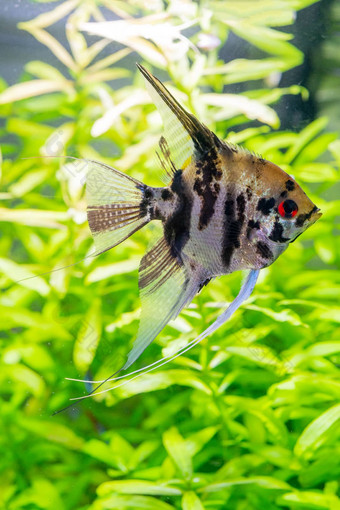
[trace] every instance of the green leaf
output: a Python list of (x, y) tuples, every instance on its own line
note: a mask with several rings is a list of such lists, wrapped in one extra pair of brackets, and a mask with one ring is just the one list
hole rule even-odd
[(0, 183), (2, 179), (2, 165), (3, 161), (2, 152), (1, 145), (0, 148)]
[(51, 65), (45, 62), (39, 61), (29, 61), (25, 67), (27, 72), (41, 79), (45, 80), (60, 81), (65, 82), (66, 80), (64, 76), (58, 69)]
[(303, 59), (303, 55), (299, 50), (286, 41), (291, 38), (291, 35), (266, 27), (262, 27), (254, 25), (246, 21), (239, 23), (231, 22), (226, 20), (225, 23), (228, 24), (231, 30), (240, 37), (244, 39), (270, 54), (279, 55), (289, 60), (292, 67), (300, 64)]
[(298, 315), (291, 310), (287, 309), (279, 312), (276, 312), (268, 308), (262, 307), (255, 305), (249, 304), (244, 306), (245, 308), (263, 313), (277, 322), (287, 322), (294, 326), (299, 326), (303, 325)]
[(184, 370), (174, 369), (173, 370), (159, 371), (142, 376), (135, 380), (130, 381), (116, 390), (117, 394), (122, 398), (126, 398), (129, 396), (166, 388), (173, 385), (188, 386), (207, 394), (211, 394), (211, 390), (207, 384), (194, 372), (188, 369)]
[(267, 347), (256, 344), (247, 347), (239, 346), (230, 346), (226, 347), (227, 351), (242, 357), (251, 361), (258, 364), (263, 365), (270, 367), (279, 373), (285, 373), (289, 368), (285, 363), (278, 359), (278, 358), (272, 350)]
[(228, 94), (220, 94), (206, 93), (199, 99), (208, 105), (215, 106), (222, 108), (214, 116), (216, 120), (220, 120), (233, 117), (241, 113), (248, 117), (250, 119), (257, 119), (274, 127), (279, 127), (279, 118), (274, 110), (258, 101), (250, 99), (247, 97), (242, 95)]
[(158, 495), (159, 496), (172, 496), (181, 495), (182, 491), (166, 483), (155, 483), (147, 481), (141, 480), (129, 480), (113, 481), (105, 482), (98, 487), (98, 496), (105, 496), (113, 492), (124, 494)]
[(26, 23), (22, 23), (19, 28), (23, 28), (25, 26), (44, 28), (49, 26), (55, 23), (63, 18), (73, 10), (78, 4), (78, 0), (68, 0), (65, 1), (54, 9), (43, 13), (38, 16), (34, 19)]
[(332, 495), (322, 494), (318, 492), (301, 492), (298, 491), (286, 494), (278, 498), (278, 504), (292, 508), (299, 508), (307, 510), (320, 509), (336, 510), (340, 505), (340, 500), (336, 496)]
[(101, 330), (101, 303), (99, 299), (93, 301), (93, 303), (89, 311), (83, 321), (81, 322), (79, 332), (74, 346), (73, 355), (74, 362), (76, 367), (80, 373), (85, 373), (88, 369), (92, 362), (94, 357), (100, 340)]
[(174, 507), (158, 499), (152, 497), (144, 496), (131, 496), (111, 495), (106, 497), (102, 497), (96, 500), (94, 504), (91, 508), (91, 510), (107, 510), (111, 509), (116, 510), (121, 509), (136, 510), (140, 509), (145, 510), (173, 510)]
[(205, 444), (212, 439), (219, 429), (219, 427), (211, 426), (213, 427), (208, 427), (201, 430), (195, 433), (190, 435), (185, 441), (187, 449), (191, 457), (195, 455), (204, 448)]
[(199, 491), (205, 493), (217, 492), (229, 487), (246, 485), (255, 485), (261, 487), (265, 489), (286, 490), (290, 487), (287, 483), (281, 480), (275, 478), (262, 476), (264, 477), (234, 478), (226, 481), (208, 485)]
[(337, 404), (326, 411), (319, 416), (306, 427), (298, 439), (295, 445), (294, 451), (297, 456), (302, 456), (308, 458), (312, 457), (315, 451), (331, 437), (330, 432), (340, 419), (340, 404)]
[(110, 264), (105, 265), (96, 267), (93, 271), (88, 274), (86, 278), (86, 283), (93, 283), (98, 281), (105, 280), (113, 276), (120, 274), (128, 273), (137, 270), (138, 266), (139, 259), (135, 258), (129, 258), (127, 260)]
[(181, 472), (184, 478), (190, 478), (193, 472), (191, 456), (187, 447), (186, 442), (175, 427), (173, 427), (167, 431), (163, 435), (163, 442), (166, 449), (168, 453), (177, 466)]
[(42, 170), (32, 171), (25, 175), (18, 181), (13, 184), (9, 187), (9, 192), (15, 197), (19, 197), (30, 191), (41, 184), (45, 181), (48, 175), (48, 171), (45, 169)]
[(75, 73), (77, 71), (77, 67), (73, 59), (70, 54), (59, 41), (50, 34), (50, 33), (35, 26), (30, 22), (26, 23), (19, 23), (18, 28), (26, 30), (37, 40), (49, 48), (52, 53), (68, 68)]
[(84, 442), (82, 438), (78, 436), (69, 428), (55, 421), (55, 419), (47, 420), (29, 418), (24, 420), (22, 427), (27, 430), (47, 439), (49, 441), (58, 443), (72, 450), (80, 450), (83, 446)]
[(210, 75), (223, 74), (223, 83), (229, 84), (262, 79), (267, 77), (272, 73), (283, 72), (291, 67), (291, 63), (281, 59), (268, 58), (260, 60), (237, 59), (233, 60), (227, 64), (205, 70), (204, 75)]
[[(49, 126), (42, 124), (25, 120), (20, 118), (14, 117), (10, 117), (12, 118), (8, 119), (7, 126), (8, 131), (24, 138), (30, 138), (33, 132), (37, 137), (46, 138), (51, 134), (52, 130)], [(26, 175), (22, 177), (27, 177)]]
[(308, 350), (308, 354), (312, 356), (328, 356), (340, 352), (340, 343), (338, 342), (322, 342), (312, 345)]
[(65, 226), (59, 223), (59, 221), (68, 221), (69, 219), (67, 212), (47, 210), (21, 209), (14, 209), (0, 208), (0, 221), (17, 223), (28, 226), (52, 228), (61, 229), (65, 229)]
[(48, 479), (38, 477), (33, 479), (31, 487), (23, 490), (19, 496), (15, 497), (10, 506), (14, 509), (29, 508), (36, 508), (48, 510), (53, 510), (57, 508), (61, 510), (65, 509), (64, 501), (55, 484), (51, 483)]
[(340, 167), (340, 140), (336, 140), (329, 144), (329, 149), (335, 159), (337, 163), (338, 167)]
[(182, 509), (185, 510), (204, 510), (204, 507), (201, 501), (194, 491), (190, 491), (183, 493), (182, 504)]
[(284, 162), (287, 164), (291, 164), (301, 151), (325, 128), (328, 123), (328, 119), (325, 117), (321, 117), (308, 125), (304, 130), (300, 132), (296, 142), (286, 153), (284, 157)]
[(44, 279), (36, 275), (24, 267), (24, 266), (4, 258), (0, 258), (0, 273), (2, 272), (9, 279), (15, 283), (17, 283), (22, 286), (35, 291), (44, 296), (45, 296), (49, 293), (50, 289), (49, 285), (45, 281)]
[(23, 83), (13, 85), (0, 94), (0, 105), (13, 102), (32, 97), (53, 92), (60, 91), (66, 91), (70, 90), (70, 85), (66, 81), (36, 80), (31, 81), (27, 81)]
[(22, 364), (17, 363), (15, 364), (5, 365), (2, 369), (2, 376), (6, 378), (8, 384), (9, 380), (20, 388), (24, 387), (27, 393), (31, 393), (38, 397), (42, 395), (45, 386), (43, 378), (39, 374)]
[(339, 457), (340, 453), (340, 449), (337, 445), (335, 448), (325, 448), (323, 452), (318, 457), (316, 461), (307, 465), (305, 468), (300, 471), (299, 478), (302, 487), (314, 487), (330, 480), (338, 479), (340, 472)]
[(131, 447), (121, 437), (120, 439), (122, 440), (117, 443), (113, 447), (108, 445), (102, 441), (95, 439), (91, 439), (83, 445), (82, 451), (94, 458), (99, 460), (105, 463), (109, 466), (117, 468), (123, 472), (127, 472), (128, 468), (127, 467), (128, 463), (124, 459), (124, 453), (131, 455)]
[(340, 323), (340, 307), (334, 307), (334, 308), (320, 313), (320, 317), (323, 319), (325, 319), (338, 323)]
[(305, 182), (335, 182), (339, 179), (336, 171), (332, 165), (324, 163), (319, 163), (315, 162), (313, 163), (309, 162), (302, 165), (298, 165), (295, 167), (296, 171), (296, 175), (300, 179)]

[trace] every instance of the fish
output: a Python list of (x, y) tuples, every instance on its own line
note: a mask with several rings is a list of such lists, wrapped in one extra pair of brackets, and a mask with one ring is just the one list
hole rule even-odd
[(136, 65), (144, 77), (147, 89), (161, 116), (165, 131), (160, 137), (156, 153), (160, 171), (164, 177), (164, 187), (151, 187), (103, 163), (90, 162), (86, 182), (87, 216), (97, 255), (118, 245), (150, 222), (156, 221), (162, 224), (162, 234), (142, 258), (139, 269), (139, 287), (141, 302), (141, 312), (138, 333), (122, 370), (129, 368), (170, 321), (176, 318), (183, 308), (189, 304), (200, 290), (216, 277), (239, 271), (249, 271), (238, 295), (228, 308), (193, 342), (191, 346), (220, 327), (251, 294), (261, 269), (268, 267), (281, 255), (294, 240), (321, 217), (321, 211), (309, 198), (294, 178), (270, 161), (219, 138), (192, 114), (186, 111), (161, 82), (140, 64)]

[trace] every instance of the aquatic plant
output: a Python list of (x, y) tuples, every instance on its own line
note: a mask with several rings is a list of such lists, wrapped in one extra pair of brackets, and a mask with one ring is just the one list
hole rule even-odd
[[(1, 153), (0, 259), (1, 417), (1, 503), (6, 509), (107, 509), (138, 508), (167, 510), (308, 508), (333, 509), (338, 507), (339, 448), (339, 358), (340, 286), (339, 185), (340, 145), (337, 134), (327, 131), (327, 117), (317, 118), (309, 124), (281, 131), (276, 106), (288, 94), (308, 96), (307, 89), (297, 84), (280, 88), (280, 74), (298, 67), (305, 55), (292, 43), (291, 30), (297, 13), (315, 0), (266, 0), (233, 2), (68, 0), (57, 5), (46, 3), (46, 13), (19, 26), (51, 51), (58, 64), (34, 60), (27, 62), (20, 82), (10, 86), (0, 81)], [(105, 395), (86, 400), (77, 408), (51, 418), (51, 413), (68, 404), (69, 398), (84, 394), (92, 388), (64, 379), (68, 377), (101, 379), (121, 366), (136, 332), (139, 307), (137, 287), (137, 265), (155, 231), (145, 229), (121, 246), (94, 259), (87, 257), (92, 244), (85, 219), (84, 164), (70, 164), (65, 155), (101, 160), (150, 184), (161, 185), (156, 158), (152, 156), (162, 125), (133, 63), (140, 61), (159, 74), (184, 104), (222, 138), (241, 144), (293, 174), (323, 211), (323, 218), (292, 245), (274, 266), (264, 270), (254, 295), (221, 330), (170, 365)], [(202, 290), (191, 306), (159, 336), (140, 361), (140, 367), (184, 346), (206, 327), (238, 292), (241, 274), (221, 278)], [(223, 62), (219, 55), (235, 36), (248, 43), (252, 56)], [(66, 45), (61, 44), (51, 33), (54, 23), (65, 23)]]

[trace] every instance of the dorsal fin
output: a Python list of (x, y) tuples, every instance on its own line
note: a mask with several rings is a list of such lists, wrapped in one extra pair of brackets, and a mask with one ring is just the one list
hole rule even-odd
[(175, 170), (180, 169), (184, 170), (193, 158), (199, 159), (213, 148), (222, 143), (211, 131), (183, 108), (160, 81), (150, 73), (141, 65), (137, 64), (138, 69), (140, 70), (146, 80), (146, 86), (149, 93), (162, 118), (164, 126), (164, 136), (161, 137), (159, 142), (160, 150), (157, 154), (163, 167), (168, 175), (172, 177)]

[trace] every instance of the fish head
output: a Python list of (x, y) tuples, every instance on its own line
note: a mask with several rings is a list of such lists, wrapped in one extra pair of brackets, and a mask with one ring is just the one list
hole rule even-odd
[(319, 209), (309, 198), (296, 181), (279, 167), (272, 163), (264, 160), (259, 160), (261, 169), (257, 168), (256, 193), (254, 205), (254, 218), (251, 225), (257, 227), (250, 230), (249, 237), (255, 245), (259, 254), (266, 255), (258, 258), (257, 266), (265, 267), (269, 265), (302, 233), (320, 218), (322, 214)]

